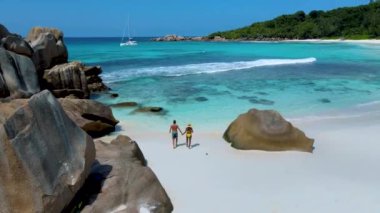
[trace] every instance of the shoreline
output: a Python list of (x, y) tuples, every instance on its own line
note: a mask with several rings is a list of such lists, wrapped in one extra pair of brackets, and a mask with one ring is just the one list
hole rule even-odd
[(304, 40), (289, 40), (277, 41), (280, 42), (296, 42), (294, 43), (301, 42), (318, 43), (350, 43), (367, 44), (380, 44), (380, 39), (372, 39), (356, 40), (346, 39), (348, 40), (342, 39), (344, 40), (338, 39), (306, 39)]
[[(120, 129), (115, 135), (124, 134), (137, 141), (147, 160), (149, 165), (156, 174), (172, 200), (175, 212), (250, 212), (316, 212), (346, 212), (369, 211), (380, 208), (380, 193), (376, 190), (380, 185), (377, 181), (380, 177), (379, 169), (378, 138), (380, 113), (372, 111), (358, 118), (354, 116), (331, 118), (316, 120), (287, 118), (298, 128), (305, 132), (307, 136), (315, 139), (315, 149), (313, 154), (292, 151), (280, 152), (269, 152), (252, 150), (244, 151), (234, 149), (221, 138), (225, 129), (217, 128), (212, 130), (195, 126), (193, 142), (196, 146), (189, 150), (184, 145), (184, 137), (179, 137), (179, 147), (173, 151), (169, 133), (160, 129), (152, 129), (150, 125), (146, 126), (144, 122), (132, 119), (121, 120)], [(361, 105), (360, 112), (364, 112), (378, 107), (379, 103)], [(107, 141), (113, 139), (112, 135), (99, 139)], [(352, 112), (348, 110), (340, 113), (347, 114)], [(295, 202), (302, 199), (303, 203)]]
[(361, 40), (345, 39), (299, 39), (276, 40), (242, 40), (239, 39), (235, 40), (228, 40), (218, 41), (210, 40), (206, 40), (204, 41), (215, 42), (233, 42), (260, 43), (343, 43), (362, 44), (376, 44), (380, 45), (380, 39), (365, 39)]
[(264, 43), (268, 42), (272, 43), (281, 42), (295, 42), (295, 43), (299, 42), (322, 43), (352, 43), (375, 44), (380, 44), (380, 38), (376, 39), (330, 39), (326, 38), (312, 39), (289, 39), (275, 38), (253, 39), (227, 39), (223, 37), (217, 36), (211, 39), (206, 36), (180, 36), (173, 34), (172, 35), (168, 35), (161, 37), (155, 37), (150, 41), (157, 42), (186, 42), (190, 41), (201, 42), (201, 41), (206, 42), (255, 42), (259, 43), (263, 42)]

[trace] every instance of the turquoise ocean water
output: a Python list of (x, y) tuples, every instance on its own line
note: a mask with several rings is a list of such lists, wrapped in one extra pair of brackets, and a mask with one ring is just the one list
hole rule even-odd
[(151, 42), (145, 38), (138, 39), (139, 46), (119, 47), (119, 38), (67, 38), (66, 42), (70, 55), (70, 60), (79, 60), (90, 65), (101, 65), (103, 69), (102, 79), (114, 92), (119, 94), (119, 98), (111, 98), (107, 95), (96, 95), (92, 97), (107, 104), (129, 101), (135, 101), (145, 106), (161, 106), (167, 110), (166, 116), (153, 116), (130, 113), (134, 109), (113, 109), (119, 120), (138, 120), (153, 125), (159, 122), (170, 123), (173, 118), (185, 123), (191, 122), (200, 125), (224, 126), (237, 116), (251, 108), (268, 109), (276, 109), (286, 117), (299, 117), (354, 107), (380, 100), (380, 45), (366, 44), (331, 43), (298, 43), (210, 42), (185, 42), (167, 43)]

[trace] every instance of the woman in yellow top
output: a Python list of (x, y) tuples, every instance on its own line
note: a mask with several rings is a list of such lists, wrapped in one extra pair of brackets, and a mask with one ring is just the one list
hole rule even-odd
[(191, 142), (193, 130), (191, 126), (191, 124), (187, 124), (189, 125), (187, 126), (184, 133), (182, 134), (186, 134), (186, 144), (189, 149), (191, 149)]

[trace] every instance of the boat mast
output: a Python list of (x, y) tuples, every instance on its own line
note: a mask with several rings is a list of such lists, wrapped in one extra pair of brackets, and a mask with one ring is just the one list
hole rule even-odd
[(124, 28), (123, 35), (121, 41), (121, 43), (124, 43), (124, 39), (126, 31), (126, 27), (127, 23), (126, 23)]
[(130, 27), (130, 16), (128, 13), (128, 34), (129, 42), (131, 40)]

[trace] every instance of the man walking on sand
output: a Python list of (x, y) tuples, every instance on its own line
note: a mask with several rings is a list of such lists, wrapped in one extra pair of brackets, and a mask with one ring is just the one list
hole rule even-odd
[(173, 147), (174, 150), (177, 146), (178, 140), (178, 129), (181, 133), (182, 135), (182, 132), (178, 125), (176, 124), (176, 120), (173, 120), (173, 124), (170, 126), (169, 133), (172, 133)]

